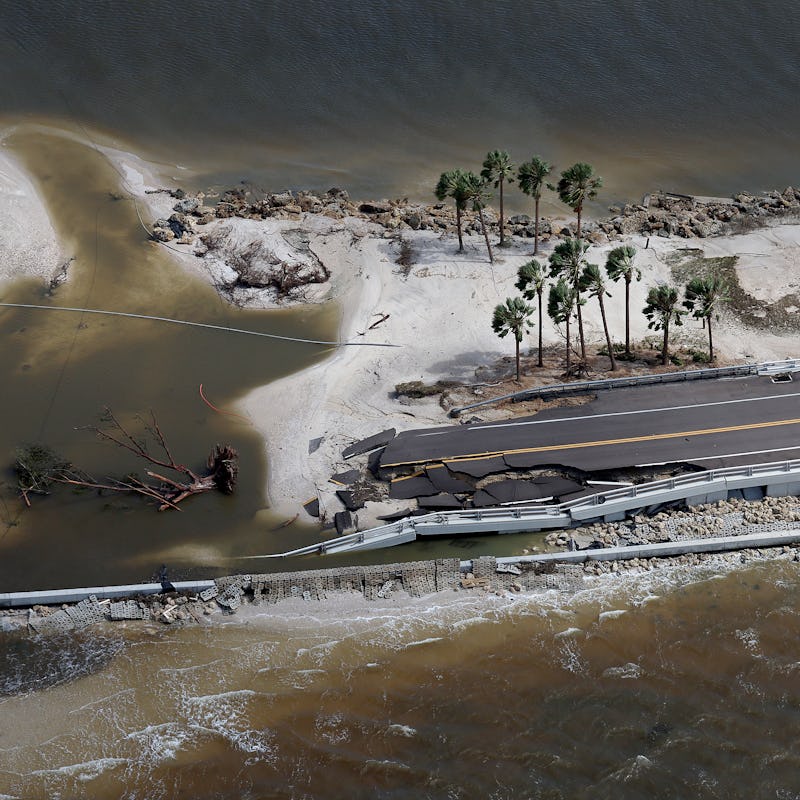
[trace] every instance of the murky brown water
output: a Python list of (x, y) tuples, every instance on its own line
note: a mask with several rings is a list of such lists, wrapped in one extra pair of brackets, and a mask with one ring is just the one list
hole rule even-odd
[[(149, 580), (165, 562), (173, 577), (252, 570), (268, 571), (297, 568), (289, 562), (241, 560), (242, 556), (279, 552), (320, 540), (319, 526), (300, 519), (287, 529), (265, 506), (266, 469), (261, 438), (246, 423), (212, 412), (199, 397), (199, 385), (217, 408), (229, 408), (246, 390), (302, 368), (333, 352), (324, 347), (119, 317), (1, 308), (0, 339), (6, 343), (0, 352), (0, 414), (10, 422), (0, 428), (0, 452), (6, 453), (0, 497), (0, 583), (5, 591)], [(119, 176), (106, 159), (90, 146), (56, 134), (28, 129), (7, 141), (26, 163), (45, 200), (68, 254), (75, 257), (68, 281), (48, 297), (41, 281), (21, 281), (3, 288), (0, 301), (122, 311), (334, 341), (340, 311), (333, 305), (266, 312), (240, 311), (221, 301), (212, 289), (174, 264), (165, 251), (147, 240), (130, 197), (119, 188)], [(240, 482), (234, 497), (211, 494), (185, 502), (182, 513), (159, 513), (138, 498), (73, 492), (63, 487), (26, 510), (17, 496), (12, 466), (17, 445), (42, 441), (96, 477), (143, 469), (126, 451), (96, 440), (92, 432), (75, 428), (96, 423), (106, 405), (133, 428), (152, 408), (178, 459), (201, 467), (215, 442), (231, 442), (241, 453)], [(396, 551), (367, 552), (324, 558), (325, 566), (489, 553), (510, 554), (543, 537), (535, 535), (423, 541)], [(305, 559), (306, 567), (315, 567), (316, 559)]]
[(796, 734), (800, 720), (800, 692), (797, 688), (800, 580), (796, 562), (750, 566), (724, 576), (672, 571), (630, 579), (604, 579), (572, 599), (551, 594), (511, 599), (441, 594), (399, 609), (388, 604), (292, 608), (205, 629), (109, 629), (73, 637), (22, 642), (6, 633), (4, 645), (16, 647), (13, 669), (0, 670), (0, 794), (27, 798), (171, 798), (550, 798), (794, 798), (800, 790)]
[[(0, 510), (0, 582), (6, 590), (55, 585), (139, 580), (151, 574), (164, 561), (176, 568), (205, 563), (217, 565), (229, 554), (259, 552), (293, 540), (271, 533), (278, 521), (267, 513), (253, 519), (264, 506), (265, 467), (262, 441), (247, 424), (211, 411), (199, 397), (199, 384), (215, 406), (225, 409), (250, 388), (309, 365), (329, 352), (327, 348), (140, 320), (29, 310), (0, 309), (0, 419), (0, 452), (6, 465)], [(334, 307), (297, 309), (285, 312), (242, 312), (223, 304), (212, 289), (174, 265), (163, 251), (150, 242), (138, 222), (132, 200), (120, 196), (119, 177), (107, 161), (90, 147), (51, 134), (16, 134), (8, 143), (23, 159), (38, 184), (69, 254), (75, 257), (68, 282), (47, 298), (37, 282), (22, 282), (2, 288), (2, 301), (118, 310), (326, 340), (335, 339), (339, 311)], [(73, 428), (94, 423), (106, 405), (130, 425), (136, 415), (154, 411), (178, 459), (201, 467), (215, 442), (230, 442), (242, 453), (239, 491), (232, 497), (209, 495), (188, 501), (182, 513), (158, 513), (135, 498), (77, 495), (63, 490), (48, 498), (34, 498), (33, 509), (23, 511), (11, 488), (14, 447), (26, 442), (44, 442), (96, 476), (140, 468), (124, 451), (96, 441), (92, 433)]]

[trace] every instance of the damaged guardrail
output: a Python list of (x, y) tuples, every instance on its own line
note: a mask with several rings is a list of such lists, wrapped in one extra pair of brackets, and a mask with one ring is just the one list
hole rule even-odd
[(800, 493), (800, 459), (754, 465), (735, 466), (682, 475), (652, 482), (607, 490), (556, 505), (533, 505), (430, 513), (404, 519), (386, 525), (299, 548), (283, 553), (244, 557), (248, 559), (275, 558), (315, 554), (319, 555), (389, 547), (415, 540), (419, 536), (432, 536), (486, 533), (510, 533), (565, 528), (599, 519), (623, 518), (627, 514), (678, 500), (686, 500), (694, 504), (726, 499), (731, 491), (763, 486), (765, 494), (776, 496)]
[(465, 411), (507, 400), (519, 402), (536, 398), (543, 398), (637, 386), (746, 376), (747, 375), (763, 375), (767, 376), (800, 371), (800, 359), (791, 359), (754, 364), (693, 370), (597, 380), (581, 381), (537, 387), (491, 398), (449, 410), (449, 416), (457, 417)]

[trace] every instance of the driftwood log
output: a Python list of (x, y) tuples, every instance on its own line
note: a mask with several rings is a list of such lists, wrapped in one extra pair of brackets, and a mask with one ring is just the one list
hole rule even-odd
[(26, 505), (30, 506), (30, 493), (47, 494), (52, 483), (65, 484), (102, 491), (139, 494), (157, 502), (159, 511), (177, 508), (188, 497), (214, 490), (227, 494), (234, 492), (238, 476), (238, 452), (229, 445), (216, 445), (208, 456), (205, 473), (201, 474), (176, 461), (152, 411), (149, 422), (143, 422), (144, 429), (157, 446), (157, 454), (151, 453), (147, 446), (147, 438), (137, 438), (123, 426), (110, 409), (106, 409), (103, 418), (106, 426), (87, 426), (81, 429), (93, 431), (97, 437), (131, 452), (151, 466), (145, 470), (146, 480), (130, 474), (122, 478), (106, 478), (98, 481), (57, 456), (47, 448), (38, 445), (17, 449), (16, 469), (20, 494)]

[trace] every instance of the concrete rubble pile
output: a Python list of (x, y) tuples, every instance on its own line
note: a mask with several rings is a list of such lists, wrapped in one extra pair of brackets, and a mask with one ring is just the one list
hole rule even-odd
[(521, 562), (519, 566), (499, 564), (493, 556), (473, 559), (471, 571), (463, 572), (459, 559), (450, 559), (281, 573), (226, 576), (216, 579), (213, 586), (196, 594), (184, 595), (173, 593), (118, 600), (100, 600), (94, 595), (76, 604), (59, 607), (35, 606), (27, 612), (27, 624), (37, 634), (52, 634), (80, 630), (98, 622), (147, 621), (176, 625), (198, 623), (213, 613), (233, 614), (244, 605), (276, 604), (289, 600), (321, 602), (338, 593), (356, 593), (368, 601), (387, 600), (398, 593), (414, 598), (445, 591), (476, 591), (503, 595), (510, 592), (556, 590), (565, 591), (577, 589), (583, 572), (581, 566)]
[(551, 532), (545, 538), (545, 543), (554, 547), (580, 549), (669, 542), (725, 536), (743, 536), (771, 531), (787, 531), (796, 528), (800, 519), (800, 497), (786, 496), (782, 497), (768, 497), (755, 501), (733, 498), (695, 507), (690, 510), (676, 510), (658, 513), (651, 517), (637, 515), (631, 520), (616, 522), (599, 522), (585, 526)]

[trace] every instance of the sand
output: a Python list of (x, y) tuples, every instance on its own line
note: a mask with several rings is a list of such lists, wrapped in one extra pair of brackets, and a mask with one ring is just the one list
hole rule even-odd
[[(499, 339), (490, 328), (493, 307), (518, 292), (514, 286), (518, 267), (531, 258), (532, 242), (524, 240), (498, 252), (495, 264), (489, 265), (481, 238), (466, 236), (466, 251), (458, 254), (456, 238), (423, 231), (402, 233), (412, 247), (412, 265), (404, 269), (397, 264), (398, 245), (385, 237), (383, 229), (358, 219), (337, 220), (307, 215), (300, 220), (223, 220), (203, 227), (200, 232), (225, 225), (232, 242), (250, 241), (255, 234), (277, 251), (286, 251), (285, 230), (302, 228), (310, 248), (331, 272), (330, 282), (309, 292), (304, 302), (337, 302), (341, 310), (340, 341), (394, 344), (392, 348), (350, 346), (333, 349), (329, 358), (313, 367), (253, 391), (241, 400), (242, 410), (264, 436), (269, 465), (268, 494), (272, 509), (291, 518), (308, 498), (318, 496), (327, 517), (341, 508), (328, 477), (353, 465), (341, 459), (341, 450), (351, 442), (386, 428), (406, 429), (454, 423), (435, 400), (404, 402), (393, 395), (396, 383), (412, 380), (475, 380), (475, 368), (495, 364), (501, 356), (514, 357), (512, 338)], [(800, 257), (800, 225), (783, 225), (744, 235), (693, 240), (658, 238), (627, 237), (638, 249), (637, 264), (644, 278), (631, 287), (632, 339), (654, 336), (641, 312), (649, 286), (671, 279), (670, 255), (686, 248), (701, 248), (706, 257), (739, 255), (739, 281), (754, 297), (771, 302), (798, 290), (796, 263)], [(59, 261), (58, 242), (30, 182), (13, 161), (0, 155), (0, 199), (8, 221), (0, 234), (0, 280), (18, 275), (48, 276)], [(728, 313), (715, 327), (718, 355), (729, 361), (759, 361), (799, 355), (794, 336), (749, 331)], [(170, 213), (175, 200), (164, 194), (145, 194), (174, 177), (164, 165), (149, 165), (133, 155), (107, 149), (103, 150), (124, 177), (124, 187), (136, 197), (145, 224)], [(624, 289), (620, 283), (606, 303), (613, 335), (618, 342), (624, 335)], [(207, 280), (214, 280), (204, 260), (193, 255), (193, 246), (167, 245), (181, 265)], [(672, 342), (704, 349), (706, 336), (699, 322), (689, 320), (676, 332)], [(587, 343), (593, 347), (604, 343), (598, 305), (590, 300), (585, 308)], [(562, 335), (545, 316), (544, 344), (563, 345)], [(601, 265), (616, 242), (590, 248), (589, 259)], [(263, 307), (275, 306), (275, 298), (265, 292), (256, 302)], [(522, 345), (525, 351), (536, 345), (535, 330)], [(309, 441), (322, 436), (322, 446), (309, 453)], [(546, 261), (551, 244), (540, 248), (540, 260)], [(389, 317), (372, 331), (367, 328), (385, 314)], [(374, 521), (362, 512), (361, 528)]]
[[(23, 168), (9, 151), (0, 149), (0, 218), (4, 222), (0, 226), (0, 284), (18, 277), (31, 277), (49, 281), (66, 259), (63, 251), (45, 208), (32, 182), (27, 176)], [(4, 142), (0, 135), (0, 146)]]
[[(274, 508), (287, 515), (295, 513), (299, 504), (316, 495), (329, 515), (341, 508), (328, 477), (351, 466), (340, 457), (342, 449), (355, 440), (392, 426), (399, 430), (454, 423), (436, 401), (416, 401), (407, 405), (393, 396), (394, 385), (402, 381), (448, 379), (474, 381), (475, 368), (494, 363), (501, 355), (513, 356), (513, 340), (499, 339), (490, 328), (493, 306), (516, 293), (514, 286), (518, 266), (530, 258), (530, 243), (504, 251), (493, 267), (475, 238), (465, 254), (457, 255), (455, 240), (420, 232), (408, 236), (418, 254), (407, 276), (393, 263), (397, 255), (386, 240), (373, 238), (360, 241), (357, 252), (342, 255), (341, 267), (351, 271), (351, 281), (343, 280), (341, 338), (348, 341), (381, 313), (391, 315), (378, 331), (365, 334), (372, 341), (389, 341), (402, 346), (396, 350), (342, 348), (324, 363), (249, 393), (242, 404), (266, 439), (270, 466), (269, 495)], [(725, 359), (739, 361), (766, 360), (797, 355), (795, 338), (769, 334), (747, 335), (733, 319), (717, 324), (717, 349)], [(648, 287), (671, 278), (666, 256), (677, 248), (700, 243), (660, 239), (640, 251), (637, 260), (644, 279), (631, 287), (632, 339), (639, 340), (653, 334), (641, 313)], [(763, 238), (758, 267), (765, 283), (775, 286), (793, 282), (792, 256), (800, 255), (800, 226), (788, 226)], [(623, 338), (624, 293), (620, 285), (606, 304), (616, 340)], [(672, 340), (703, 349), (706, 336), (699, 322), (688, 320)], [(587, 344), (603, 344), (602, 321), (594, 303), (585, 307)], [(735, 237), (701, 243), (709, 255), (736, 253), (740, 244)], [(544, 344), (562, 344), (562, 337), (545, 316)], [(602, 265), (612, 244), (591, 249), (591, 259)], [(325, 437), (318, 451), (308, 454), (307, 440)], [(643, 249), (646, 240), (632, 236), (633, 244)], [(536, 332), (532, 332), (524, 347), (534, 347)], [(361, 527), (374, 521), (362, 513)], [(744, 274), (754, 266), (745, 261)]]

